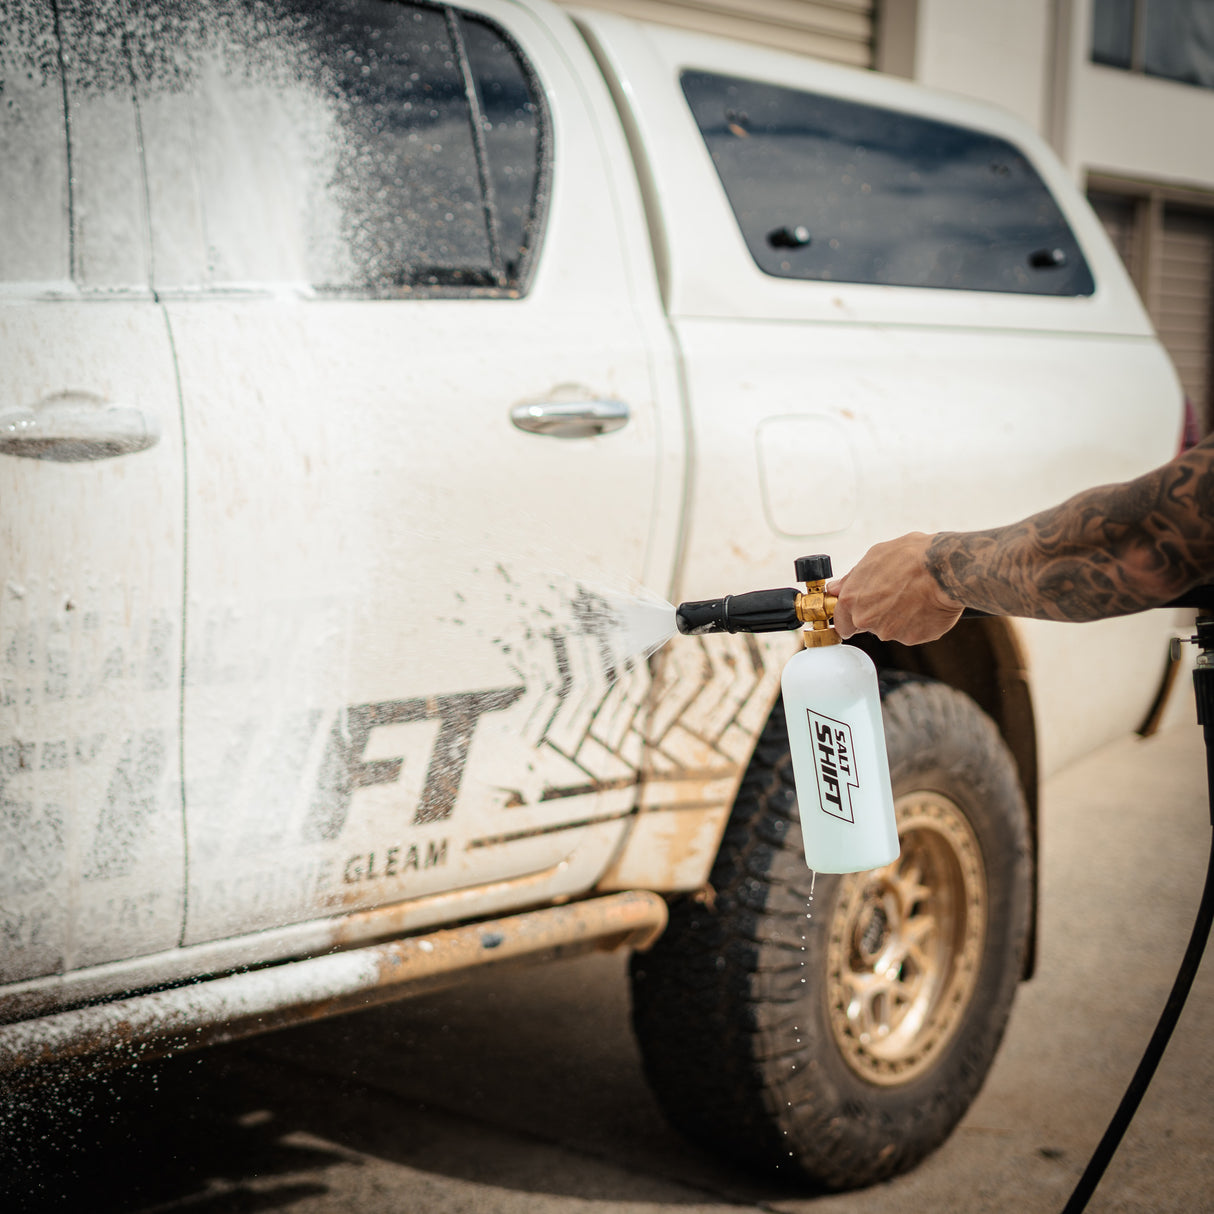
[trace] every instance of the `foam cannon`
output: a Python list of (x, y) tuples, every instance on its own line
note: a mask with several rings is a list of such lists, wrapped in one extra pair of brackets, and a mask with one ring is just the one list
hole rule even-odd
[(890, 865), (899, 853), (876, 670), (870, 658), (858, 648), (844, 645), (831, 623), (836, 599), (824, 590), (832, 573), (829, 555), (815, 554), (795, 561), (796, 579), (806, 584), (804, 592), (793, 587), (748, 592), (678, 605), (676, 617), (677, 630), (686, 635), (803, 630), (804, 647), (788, 661), (782, 674), (782, 694), (807, 863), (816, 871), (840, 873), (861, 871)]

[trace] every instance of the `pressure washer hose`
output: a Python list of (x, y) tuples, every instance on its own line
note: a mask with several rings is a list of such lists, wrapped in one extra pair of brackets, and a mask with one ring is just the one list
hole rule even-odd
[[(1192, 933), (1174, 984), (1151, 1039), (1118, 1107), (1062, 1213), (1076, 1214), (1084, 1209), (1103, 1175), (1140, 1103), (1161, 1059), (1178, 1020), (1198, 969), (1214, 918), (1214, 832), (1212, 832), (1211, 850), (1204, 889)], [(1207, 755), (1210, 753), (1209, 726), (1207, 726)]]
[[(1131, 1121), (1156, 1070), (1177, 1023), (1194, 980), (1214, 921), (1214, 834), (1213, 830), (1206, 879), (1193, 930), (1170, 994), (1142, 1058), (1113, 1117), (1061, 1214), (1076, 1214), (1085, 1209)], [(1198, 660), (1193, 674), (1198, 721), (1202, 726), (1206, 753), (1207, 785), (1211, 824), (1214, 829), (1214, 613), (1214, 587), (1201, 586), (1168, 606), (1186, 607), (1197, 606), (1202, 612), (1197, 621)]]

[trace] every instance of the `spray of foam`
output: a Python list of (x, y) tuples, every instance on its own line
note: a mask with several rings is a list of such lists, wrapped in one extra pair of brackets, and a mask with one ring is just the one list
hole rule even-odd
[(643, 660), (662, 647), (676, 632), (675, 607), (651, 592), (638, 588), (630, 593), (584, 587), (585, 599), (591, 604), (585, 622), (610, 654), (612, 666), (619, 671)]

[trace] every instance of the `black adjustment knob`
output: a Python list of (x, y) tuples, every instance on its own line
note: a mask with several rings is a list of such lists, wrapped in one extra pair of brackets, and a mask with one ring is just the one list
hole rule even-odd
[(832, 578), (832, 567), (829, 555), (823, 554), (815, 554), (795, 559), (795, 581), (806, 582), (825, 580)]

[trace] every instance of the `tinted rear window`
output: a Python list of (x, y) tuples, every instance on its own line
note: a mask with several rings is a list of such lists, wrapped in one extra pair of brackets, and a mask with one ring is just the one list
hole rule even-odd
[(797, 279), (1067, 296), (1090, 295), (1095, 287), (1083, 254), (1051, 194), (1024, 155), (1003, 139), (948, 123), (795, 89), (697, 71), (682, 74), (683, 89), (755, 262), (768, 275)]

